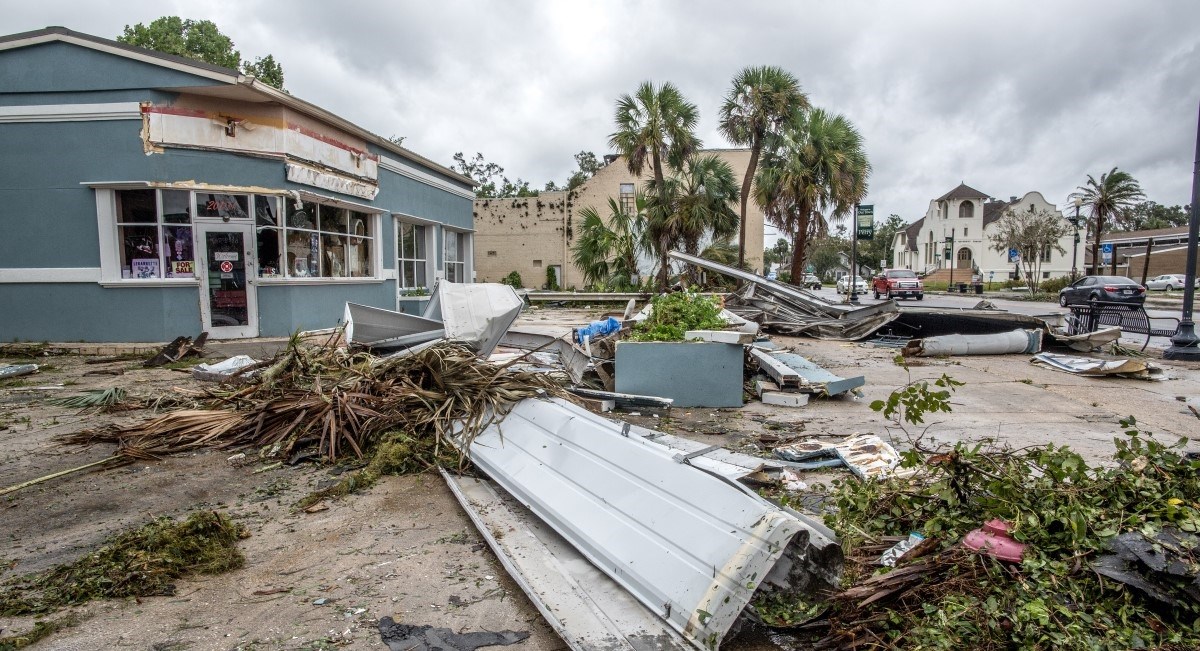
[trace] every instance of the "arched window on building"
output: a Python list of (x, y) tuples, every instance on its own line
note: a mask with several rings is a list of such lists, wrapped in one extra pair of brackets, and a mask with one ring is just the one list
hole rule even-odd
[(974, 203), (970, 201), (964, 201), (960, 204), (959, 213), (959, 218), (974, 218)]

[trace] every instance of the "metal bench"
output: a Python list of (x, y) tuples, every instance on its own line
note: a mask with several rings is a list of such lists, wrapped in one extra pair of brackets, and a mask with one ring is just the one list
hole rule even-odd
[[(1101, 327), (1119, 326), (1123, 333), (1146, 334), (1147, 338), (1141, 350), (1145, 350), (1151, 337), (1157, 336), (1164, 337), (1173, 336), (1177, 330), (1180, 319), (1173, 317), (1150, 317), (1145, 311), (1144, 306), (1119, 303), (1091, 302), (1069, 306), (1071, 312), (1067, 321), (1068, 334), (1082, 334), (1094, 332)], [(1171, 329), (1154, 328), (1152, 321), (1174, 321), (1175, 325)]]

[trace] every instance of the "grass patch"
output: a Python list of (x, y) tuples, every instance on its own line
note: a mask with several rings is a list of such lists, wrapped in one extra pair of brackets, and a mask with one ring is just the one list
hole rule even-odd
[(393, 432), (384, 435), (371, 453), (370, 460), (364, 468), (349, 474), (336, 484), (309, 494), (293, 506), (298, 509), (306, 509), (327, 499), (341, 497), (362, 491), (372, 486), (382, 477), (388, 475), (400, 475), (421, 472), (442, 465), (453, 468), (458, 462), (457, 454), (443, 447), (439, 450), (436, 440), (429, 437), (416, 437), (400, 432)]
[(235, 543), (247, 535), (244, 527), (213, 511), (200, 511), (179, 522), (165, 516), (139, 528), (110, 538), (99, 550), (71, 564), (61, 565), (42, 573), (10, 579), (0, 589), (0, 616), (45, 614), (64, 607), (81, 604), (97, 598), (141, 597), (174, 594), (174, 580), (195, 574), (216, 574), (241, 567), (245, 560)]
[(57, 632), (75, 625), (82, 619), (76, 614), (70, 614), (54, 620), (37, 621), (32, 628), (27, 631), (7, 636), (0, 637), (0, 651), (14, 651), (28, 647)]

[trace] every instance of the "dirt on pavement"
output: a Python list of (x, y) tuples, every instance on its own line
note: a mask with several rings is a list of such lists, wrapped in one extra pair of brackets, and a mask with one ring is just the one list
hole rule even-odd
[[(174, 596), (94, 602), (74, 609), (83, 620), (35, 645), (39, 649), (382, 649), (375, 622), (384, 615), (408, 624), (427, 624), (459, 631), (529, 631), (521, 649), (561, 649), (566, 647), (507, 576), (437, 474), (385, 478), (369, 490), (328, 503), (329, 509), (307, 514), (290, 508), (301, 497), (336, 480), (347, 468), (305, 464), (277, 467), (249, 453), (249, 464), (228, 463), (229, 452), (201, 452), (115, 468), (81, 472), (0, 497), (4, 544), (0, 548), (3, 579), (81, 559), (106, 537), (164, 515), (179, 517), (197, 509), (219, 509), (249, 527), (251, 536), (239, 544), (246, 557), (245, 568), (221, 575), (180, 580)], [(908, 436), (867, 407), (907, 381), (948, 374), (965, 383), (952, 397), (954, 412), (930, 418), (925, 439), (943, 442), (993, 436), (1016, 446), (1050, 443), (1070, 444), (1088, 458), (1106, 459), (1122, 416), (1135, 415), (1141, 426), (1170, 441), (1200, 430), (1200, 423), (1186, 405), (1200, 407), (1200, 367), (1158, 361), (1170, 379), (1162, 382), (1082, 378), (1030, 365), (1028, 355), (922, 359), (906, 370), (893, 362), (895, 350), (851, 343), (774, 336), (774, 341), (841, 375), (866, 375), (861, 398), (814, 399), (804, 408), (769, 407), (753, 401), (741, 409), (680, 409), (613, 416), (694, 439), (767, 455), (777, 442), (803, 436), (842, 438), (855, 433), (878, 433), (904, 448)], [(145, 418), (146, 410), (97, 416), (47, 404), (48, 398), (119, 385), (136, 398), (199, 385), (188, 374), (166, 369), (142, 369), (136, 359), (89, 365), (85, 356), (55, 356), (32, 360), (49, 366), (36, 375), (0, 385), (0, 488), (107, 457), (111, 447), (65, 448), (53, 437), (113, 421)], [(522, 315), (520, 325), (558, 332), (596, 318), (602, 310), (533, 309)], [(0, 637), (29, 629), (33, 618), (0, 617)], [(727, 649), (771, 647), (771, 642), (749, 633), (727, 642)], [(236, 351), (215, 345), (209, 362)], [(99, 369), (123, 370), (123, 375), (86, 375)], [(826, 472), (806, 478), (816, 482), (843, 474)]]

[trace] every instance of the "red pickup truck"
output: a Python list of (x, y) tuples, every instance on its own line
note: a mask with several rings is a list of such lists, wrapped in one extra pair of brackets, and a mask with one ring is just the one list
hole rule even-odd
[(904, 297), (913, 297), (917, 300), (923, 300), (923, 283), (912, 270), (905, 269), (888, 269), (873, 278), (872, 287), (875, 299), (879, 299), (882, 295), (889, 299)]

